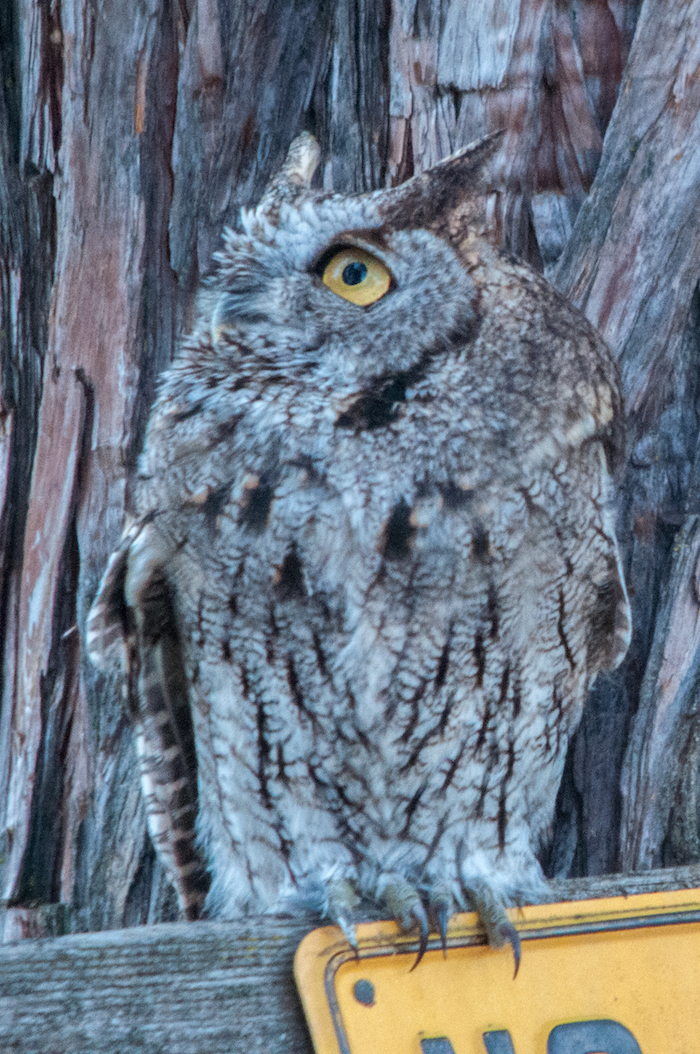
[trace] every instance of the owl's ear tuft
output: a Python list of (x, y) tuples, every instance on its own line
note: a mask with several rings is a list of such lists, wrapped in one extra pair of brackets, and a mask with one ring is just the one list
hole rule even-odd
[(290, 144), (285, 161), (280, 170), (270, 180), (255, 212), (257, 216), (273, 209), (283, 201), (309, 190), (312, 179), (320, 160), (320, 148), (314, 136), (305, 131), (299, 134)]
[(468, 204), (482, 200), (501, 187), (497, 171), (498, 165), (497, 157), (503, 144), (505, 132), (498, 131), (469, 144), (441, 161), (432, 168), (416, 176), (399, 186), (383, 193), (382, 210), (388, 225), (395, 229), (454, 226), (450, 218), (457, 216), (461, 217), (474, 211)]
[(426, 171), (425, 176), (433, 175), (442, 169), (457, 168), (465, 168), (472, 173), (482, 170), (485, 164), (489, 163), (495, 156), (503, 144), (505, 136), (505, 130), (501, 129), (473, 141), (437, 162), (432, 168)]
[(309, 188), (320, 159), (320, 148), (318, 142), (311, 133), (304, 131), (297, 136), (290, 145), (285, 162), (277, 178), (282, 178), (287, 182)]

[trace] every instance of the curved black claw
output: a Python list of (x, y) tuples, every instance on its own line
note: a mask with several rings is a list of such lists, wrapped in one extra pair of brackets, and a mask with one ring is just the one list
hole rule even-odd
[(447, 930), (450, 918), (453, 912), (453, 900), (451, 895), (446, 889), (433, 889), (430, 898), (430, 913), (432, 918), (437, 924), (438, 931), (440, 936), (443, 955), (446, 959), (447, 953)]
[(351, 946), (354, 952), (355, 958), (359, 960), (359, 948), (355, 928), (352, 922), (338, 915), (335, 921), (342, 931), (346, 939)]
[(440, 902), (438, 909), (438, 924), (444, 958), (447, 958), (447, 928), (450, 916), (449, 907), (445, 902)]
[(418, 899), (411, 909), (411, 918), (414, 924), (418, 924), (420, 937), (417, 957), (409, 972), (412, 972), (420, 963), (427, 949), (429, 931), (427, 915), (421, 902)]
[(498, 924), (497, 932), (501, 947), (509, 942), (512, 948), (514, 957), (515, 967), (513, 978), (514, 980), (517, 976), (521, 960), (521, 941), (518, 932), (513, 924), (509, 921)]
[(509, 919), (502, 901), (484, 881), (478, 880), (464, 885), (473, 905), (486, 931), (489, 945), (494, 948), (501, 948), (509, 942), (513, 950), (515, 965), (514, 980), (517, 975), (519, 969), (521, 954), (521, 944), (519, 934)]

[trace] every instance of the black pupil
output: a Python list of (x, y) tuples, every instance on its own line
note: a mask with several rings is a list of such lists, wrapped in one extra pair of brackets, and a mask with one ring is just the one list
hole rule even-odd
[(362, 282), (365, 278), (367, 274), (367, 266), (361, 262), (356, 261), (347, 265), (344, 269), (342, 275), (343, 280), (346, 285), (353, 286)]

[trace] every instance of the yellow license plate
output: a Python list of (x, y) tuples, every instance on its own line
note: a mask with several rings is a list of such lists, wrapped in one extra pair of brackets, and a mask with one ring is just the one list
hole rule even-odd
[(516, 978), (510, 946), (498, 951), (487, 947), (474, 914), (456, 915), (449, 926), (447, 958), (443, 957), (438, 938), (431, 937), (429, 948), (416, 970), (411, 970), (418, 949), (415, 938), (403, 936), (393, 922), (358, 924), (359, 959), (334, 927), (319, 928), (306, 936), (296, 952), (295, 975), (317, 1054), (700, 1054), (700, 888), (528, 907), (508, 912), (522, 939), (522, 961)]

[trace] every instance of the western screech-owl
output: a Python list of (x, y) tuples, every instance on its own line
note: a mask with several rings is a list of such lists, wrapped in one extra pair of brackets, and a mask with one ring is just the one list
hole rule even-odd
[(256, 209), (242, 213), (241, 233), (226, 232), (215, 276), (200, 293), (196, 325), (163, 379), (149, 425), (137, 481), (135, 517), (107, 569), (88, 623), (91, 652), (100, 660), (119, 649), (125, 662), (151, 832), (189, 918), (201, 912), (224, 918), (306, 904), (337, 921), (351, 941), (357, 898), (380, 903), (407, 929), (417, 927), (422, 955), (431, 921), (443, 937), (451, 913), (470, 904), (479, 911), (492, 945), (518, 942), (503, 906), (542, 896), (543, 879), (535, 854), (552, 816), (567, 746), (595, 674), (620, 663), (630, 636), (629, 611), (614, 532), (611, 479), (622, 450), (620, 394), (611, 355), (585, 318), (532, 270), (495, 245), (484, 233), (485, 174), (494, 143), (482, 140), (399, 187), (353, 197), (311, 190), (319, 147), (304, 133)]

